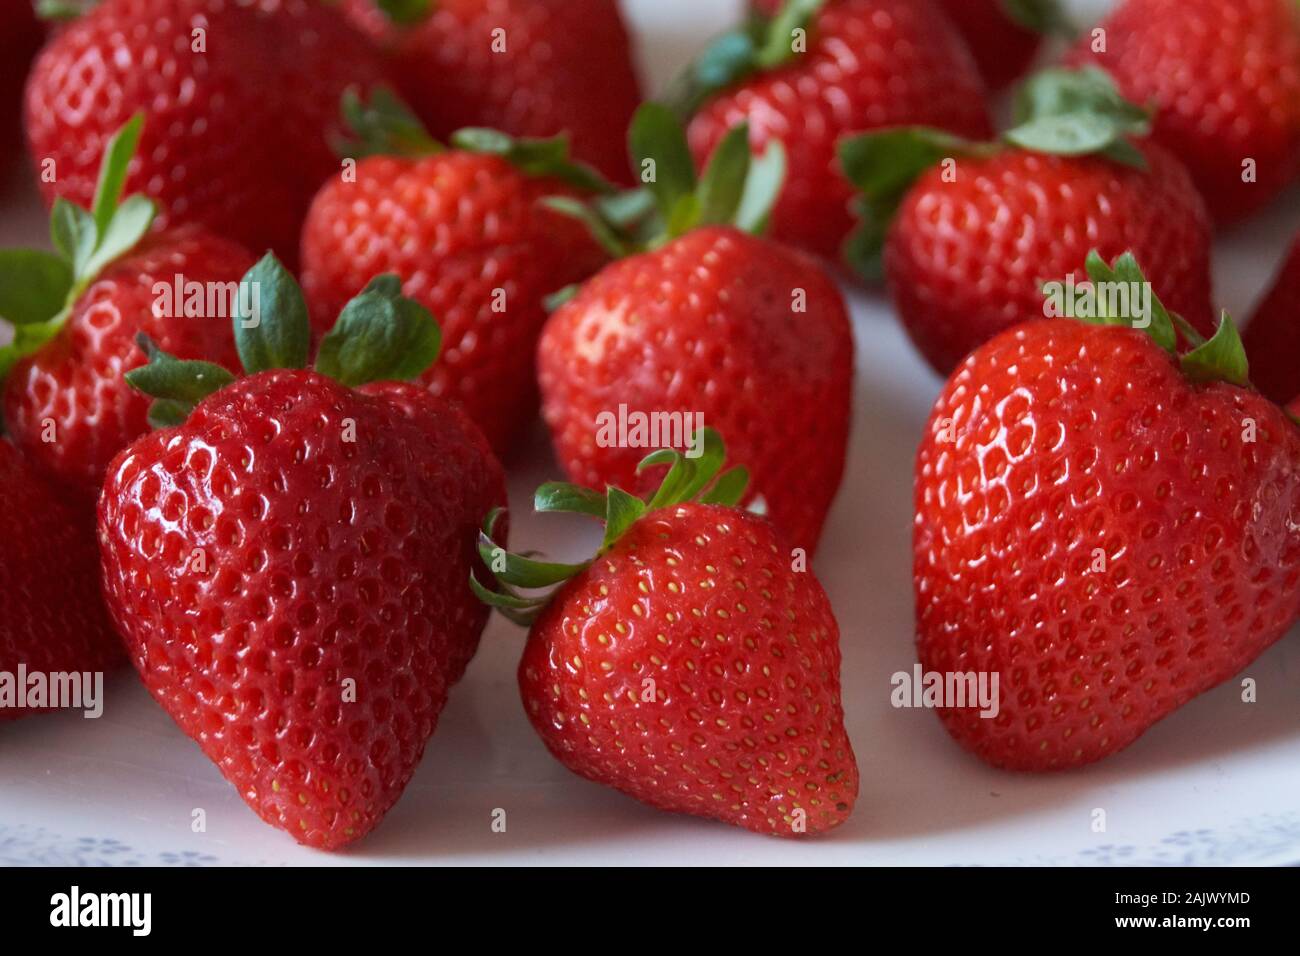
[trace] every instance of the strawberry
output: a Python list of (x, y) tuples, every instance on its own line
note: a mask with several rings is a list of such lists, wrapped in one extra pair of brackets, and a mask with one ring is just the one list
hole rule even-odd
[[(858, 770), (842, 720), (838, 625), (817, 577), (792, 563), (785, 543), (768, 520), (733, 507), (745, 490), (744, 468), (719, 474), (725, 455), (719, 436), (710, 430), (698, 460), (661, 450), (646, 461), (671, 466), (663, 485), (646, 501), (610, 486), (605, 495), (562, 482), (543, 486), (536, 498), (537, 511), (571, 511), (604, 519), (605, 537), (593, 560), (560, 566), (510, 554), (492, 541), (495, 512), (487, 520), (479, 552), (496, 573), (497, 591), (473, 584), (481, 599), (531, 627), (518, 672), (526, 715), (552, 754), (571, 771), (664, 810), (708, 817), (761, 833), (787, 837), (830, 830), (849, 817), (858, 791)], [(541, 597), (523, 598), (517, 589), (560, 585)]]
[(1263, 393), (1276, 402), (1284, 404), (1300, 396), (1300, 237), (1297, 238), (1274, 284), (1259, 306), (1244, 334), (1244, 344), (1251, 359), (1252, 381)]
[(334, 330), (322, 341), (314, 369), (305, 368), (310, 336), (301, 290), (270, 253), (243, 280), (260, 291), (260, 315), (240, 309), (234, 329), (247, 377), (238, 379), (216, 364), (178, 360), (144, 340), (152, 361), (128, 374), (132, 383), (157, 398), (151, 414), (164, 428), (137, 440), (114, 459), (99, 503), (99, 529), (105, 594), (111, 615), (148, 690), (265, 820), (309, 846), (332, 850), (360, 838), (378, 823), (408, 783), (453, 684), (474, 652), (487, 615), (467, 586), (481, 514), (504, 503), (504, 476), (481, 434), (463, 414), (415, 385), (383, 380), (413, 378), (437, 355), (438, 329), (428, 312), (400, 294), (396, 276), (380, 276), (344, 309)]
[(388, 50), (391, 72), (403, 96), (433, 133), (441, 139), (464, 127), (491, 127), (517, 137), (568, 136), (575, 154), (613, 180), (626, 179), (626, 152), (622, 135), (642, 98), (629, 36), (616, 0), (344, 0), (343, 7), (353, 21)]
[(1228, 226), (1267, 206), (1300, 172), (1300, 5), (1294, 0), (1124, 0), (1099, 27), (1079, 42), (1073, 61), (1097, 64), (1110, 72), (1128, 98), (1156, 106), (1155, 139), (1179, 156), (1188, 167), (1218, 224)]
[[(0, 587), (5, 595), (5, 613), (0, 619), (0, 671), (15, 680), (21, 666), (30, 674), (102, 672), (122, 661), (122, 647), (109, 624), (99, 594), (98, 571), (93, 540), (77, 531), (75, 517), (8, 441), (0, 440)], [(11, 706), (0, 696), (0, 722), (32, 714), (32, 708)]]
[(1211, 228), (1203, 203), (1178, 159), (1141, 137), (1148, 131), (1148, 114), (1120, 98), (1110, 80), (1100, 71), (1047, 70), (1031, 79), (1019, 95), (1016, 124), (996, 143), (971, 143), (934, 130), (906, 128), (865, 135), (842, 144), (843, 167), (863, 191), (864, 224), (853, 244), (853, 258), (865, 275), (875, 276), (883, 250), (883, 267), (901, 321), (926, 360), (946, 376), (966, 354), (1004, 329), (1043, 313), (1042, 284), (1072, 271), (1082, 281), (1081, 263), (1093, 246), (1110, 258), (1132, 249), (1145, 264), (1157, 291), (1202, 333), (1212, 333), (1210, 253)]
[(1058, 0), (940, 0), (945, 13), (957, 27), (969, 47), (981, 74), (990, 89), (1001, 90), (1019, 79), (1028, 69), (1040, 50), (1045, 35), (1071, 32), (1071, 27)]
[(40, 55), (28, 81), (26, 99), (27, 133), (33, 158), (42, 171), (40, 186), (48, 203), (60, 196), (85, 206), (95, 189), (95, 171), (107, 139), (132, 115), (142, 111), (149, 121), (127, 185), (159, 201), (157, 229), (191, 222), (259, 251), (272, 248), (289, 261), (295, 257), (302, 218), (319, 184), (339, 168), (328, 143), (341, 93), (349, 84), (369, 85), (382, 71), (376, 50), (329, 5), (308, 0), (259, 0), (255, 4), (222, 0), (107, 0), (61, 30)]
[(849, 208), (852, 190), (836, 163), (836, 143), (849, 132), (905, 124), (929, 124), (971, 137), (986, 136), (991, 130), (982, 81), (958, 34), (932, 0), (789, 0), (773, 18), (758, 17), (743, 29), (720, 38), (679, 81), (674, 96), (679, 113), (695, 113), (689, 128), (690, 147), (702, 166), (735, 125), (748, 121), (753, 149), (759, 154), (772, 142), (781, 142), (790, 156), (787, 185), (773, 213), (772, 236), (836, 262), (854, 223)]
[[(666, 414), (704, 423), (730, 435), (734, 461), (747, 466), (777, 528), (793, 544), (813, 551), (843, 473), (853, 374), (853, 341), (843, 297), (834, 282), (811, 257), (748, 233), (760, 230), (781, 181), (779, 143), (752, 166), (744, 125), (732, 132), (697, 185), (682, 131), (665, 108), (651, 104), (640, 110), (632, 132), (634, 151), (655, 174), (649, 188), (658, 207), (657, 219), (637, 225), (639, 244), (611, 246), (616, 253), (644, 249), (604, 268), (548, 319), (537, 357), (543, 409), (559, 461), (573, 481), (595, 487), (617, 485), (641, 493), (654, 486), (655, 472), (637, 473), (641, 443), (631, 429), (621, 441), (610, 417), (629, 422)], [(597, 223), (602, 236), (614, 237), (616, 223)]]
[[(28, 69), (42, 41), (43, 32), (30, 0), (0, 0), (0, 149), (6, 153), (21, 141), (21, 106), (22, 90)], [(0, 155), (0, 160), (8, 158)]]
[[(169, 351), (186, 358), (210, 357), (232, 363), (236, 356), (229, 323), (207, 315), (214, 301), (207, 291), (227, 285), (233, 289), (254, 260), (242, 247), (190, 226), (146, 237), (155, 211), (154, 203), (137, 194), (121, 199), (124, 176), (142, 130), (138, 116), (115, 135), (106, 150), (93, 208), (84, 210), (63, 199), (55, 200), (51, 229), (58, 250), (53, 253), (21, 249), (0, 250), (0, 315), (15, 325), (15, 343), (0, 350), (4, 416), (11, 438), (39, 468), (69, 492), (75, 504), (90, 505), (99, 490), (108, 461), (122, 448), (147, 430), (148, 400), (128, 386), (123, 374), (143, 361), (133, 341), (143, 331)], [(203, 290), (188, 308), (174, 293), (178, 278), (189, 288)]]
[[(1144, 332), (1131, 327), (1141, 314), (1115, 311), (1100, 326), (1062, 319), (1029, 322), (1003, 332), (969, 356), (949, 380), (935, 406), (916, 461), (914, 567), (919, 661), (925, 673), (999, 675), (1000, 703), (996, 717), (949, 699), (939, 716), (958, 743), (995, 766), (1023, 770), (1063, 769), (1089, 763), (1124, 748), (1164, 716), (1241, 670), (1284, 634), (1300, 611), (1300, 431), (1279, 408), (1248, 387), (1245, 355), (1228, 316), (1208, 343), (1156, 301)], [(1147, 281), (1130, 255), (1109, 267), (1094, 253), (1087, 270), (1096, 285)], [(1175, 323), (1198, 345), (1181, 356), (1176, 353)]]
[(537, 412), (535, 361), (536, 342), (547, 316), (545, 296), (592, 274), (607, 260), (604, 252), (581, 225), (540, 205), (540, 199), (551, 194), (584, 195), (607, 188), (595, 173), (568, 161), (564, 141), (517, 140), (486, 130), (463, 130), (453, 136), (451, 151), (420, 133), (418, 122), (387, 94), (378, 91), (367, 109), (351, 98), (345, 108), (364, 138), (350, 147), (353, 155), (380, 152), (358, 162), (353, 175), (333, 179), (320, 190), (309, 211), (302, 238), (303, 283), (311, 314), (318, 320), (333, 315), (377, 273), (395, 273), (403, 280), (404, 293), (438, 316), (444, 335), (444, 358), (420, 378), (431, 392), (460, 402), (501, 453)]

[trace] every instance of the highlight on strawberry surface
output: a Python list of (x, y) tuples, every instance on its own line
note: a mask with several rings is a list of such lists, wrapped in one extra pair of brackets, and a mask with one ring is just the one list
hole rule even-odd
[(538, 512), (580, 514), (603, 521), (604, 536), (594, 557), (578, 564), (553, 563), (507, 551), (493, 539), (501, 513), (489, 512), (479, 539), (480, 556), (496, 582), (490, 590), (472, 572), (470, 585), (481, 600), (530, 630), (519, 668), (520, 691), (529, 720), (552, 754), (571, 771), (664, 810), (706, 816), (761, 833), (790, 837), (827, 831), (847, 820), (858, 792), (858, 769), (843, 723), (838, 626), (822, 586), (766, 519), (737, 507), (749, 477), (743, 465), (722, 471), (727, 455), (720, 435), (709, 429), (697, 459), (666, 448), (644, 458), (640, 470), (669, 466), (657, 490), (643, 499), (610, 485), (604, 494), (571, 483), (553, 482), (538, 488), (533, 505)]

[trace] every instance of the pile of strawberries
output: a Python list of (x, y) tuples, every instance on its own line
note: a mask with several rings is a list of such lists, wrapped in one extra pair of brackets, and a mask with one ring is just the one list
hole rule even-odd
[[(1158, 719), (1246, 666), (1300, 617), (1300, 427), (1281, 405), (1300, 395), (1300, 242), (1243, 340), (1211, 304), (1211, 239), (1273, 203), (1300, 178), (1300, 6), (1293, 0), (1123, 0), (1104, 23), (1083, 30), (1049, 0), (754, 0), (746, 22), (716, 40), (658, 101), (644, 103), (617, 0), (104, 0), (74, 19), (41, 27), (24, 0), (2, 0), (0, 147), (12, 154), (20, 100), (29, 168), (50, 207), (51, 250), (0, 250), (0, 379), (5, 437), (0, 440), (0, 671), (99, 671), (130, 660), (150, 692), (263, 819), (308, 845), (333, 850), (365, 836), (401, 796), (494, 608), (529, 629), (518, 672), (522, 704), (539, 737), (567, 768), (653, 805), (784, 837), (829, 831), (851, 815), (860, 782), (841, 703), (839, 626), (810, 565), (845, 468), (856, 357), (842, 283), (889, 290), (902, 324), (945, 384), (916, 457), (914, 569), (919, 660), (927, 672), (1000, 674), (998, 716), (945, 701), (939, 716), (960, 744), (1000, 768), (1071, 768), (1119, 751)], [(504, 470), (540, 409), (567, 479), (538, 489), (534, 509), (594, 517), (605, 531), (591, 559), (563, 565), (509, 546)], [(608, 439), (602, 420), (704, 421), (687, 449)], [(995, 132), (993, 98), (1051, 50), (1063, 57), (1018, 86), (1008, 129)], [(1051, 288), (1096, 292), (1062, 301)]]

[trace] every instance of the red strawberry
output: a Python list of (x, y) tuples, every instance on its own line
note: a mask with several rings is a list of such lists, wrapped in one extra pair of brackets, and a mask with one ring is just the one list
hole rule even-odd
[(27, 134), (35, 162), (53, 161), (51, 179), (42, 174), (41, 187), (48, 202), (60, 196), (87, 206), (94, 190), (99, 159), (110, 134), (139, 111), (149, 119), (138, 158), (132, 168), (128, 186), (160, 201), (159, 229), (192, 222), (260, 251), (270, 247), (290, 261), (295, 257), (302, 218), (319, 184), (339, 168), (327, 142), (342, 91), (350, 84), (370, 84), (382, 70), (369, 42), (326, 4), (303, 0), (259, 0), (255, 3), (230, 3), (225, 0), (107, 0), (62, 30), (40, 55), (27, 86)]
[[(1170, 316), (1158, 308), (1147, 335), (1132, 328), (1091, 326), (1067, 320), (1035, 321), (1006, 331), (973, 353), (952, 376), (935, 406), (916, 464), (914, 565), (919, 660), (926, 673), (999, 675), (997, 717), (981, 718), (979, 708), (947, 706), (939, 712), (949, 732), (965, 747), (995, 766), (1026, 770), (1062, 769), (1095, 761), (1125, 747), (1165, 715), (1235, 674), (1285, 633), (1300, 611), (1300, 431), (1280, 409), (1246, 386), (1246, 359), (1227, 316), (1212, 342), (1178, 358)], [(1089, 271), (1095, 282), (1143, 280), (1130, 256), (1110, 271), (1094, 256)]]
[[(1204, 334), (1212, 331), (1210, 252), (1211, 231), (1205, 208), (1187, 173), (1173, 156), (1146, 140), (1135, 145), (1125, 137), (1146, 131), (1145, 113), (1119, 99), (1109, 81), (1099, 72), (1046, 71), (1033, 80), (1022, 95), (1020, 123), (998, 144), (964, 143), (937, 131), (902, 129), (846, 141), (842, 151), (844, 167), (864, 190), (865, 224), (856, 244), (859, 267), (869, 274), (883, 245), (883, 265), (900, 319), (926, 360), (941, 374), (948, 374), (966, 354), (1002, 330), (1043, 313), (1042, 283), (1070, 273), (1083, 280), (1079, 264), (1093, 247), (1110, 258), (1132, 249), (1146, 265), (1157, 292)], [(887, 234), (880, 227), (893, 216)]]
[[(508, 554), (493, 544), (491, 517), (480, 553), (496, 569), (500, 592), (475, 588), (484, 600), (532, 627), (519, 668), (520, 689), (528, 717), (552, 754), (570, 770), (661, 809), (704, 816), (762, 833), (786, 837), (829, 830), (849, 817), (858, 791), (858, 767), (842, 721), (838, 627), (826, 596), (812, 572), (793, 569), (788, 549), (769, 521), (733, 507), (745, 488), (743, 470), (717, 475), (725, 454), (716, 433), (709, 433), (704, 456), (693, 461), (672, 452), (653, 455), (654, 462), (672, 461), (666, 483), (649, 503), (610, 487), (605, 496), (573, 485), (551, 484), (538, 491), (537, 506), (540, 511), (573, 511), (605, 518), (606, 537), (595, 559), (580, 565), (550, 565)], [(562, 582), (550, 595), (527, 601), (516, 590)]]
[(1300, 396), (1300, 237), (1298, 237), (1273, 286), (1259, 306), (1244, 335), (1244, 344), (1251, 359), (1252, 381), (1260, 391), (1279, 404), (1284, 404)]
[[(780, 16), (721, 38), (681, 82), (677, 96), (684, 111), (699, 109), (689, 127), (690, 143), (697, 162), (703, 165), (734, 126), (748, 121), (754, 150), (761, 153), (771, 141), (781, 141), (790, 157), (788, 183), (773, 213), (772, 236), (835, 261), (854, 224), (849, 207), (853, 192), (836, 163), (836, 144), (847, 133), (901, 124), (928, 124), (977, 138), (991, 131), (982, 82), (955, 29), (931, 0), (835, 0), (826, 4), (793, 0)], [(806, 29), (806, 48), (795, 49), (792, 30)]]
[[(653, 486), (655, 475), (636, 472), (644, 448), (630, 429), (624, 442), (603, 425), (664, 413), (688, 416), (729, 435), (734, 461), (747, 466), (777, 528), (793, 544), (812, 551), (843, 474), (853, 373), (853, 343), (845, 305), (838, 287), (811, 257), (726, 224), (754, 225), (762, 220), (765, 201), (751, 202), (755, 185), (767, 189), (767, 198), (781, 186), (770, 158), (755, 169), (739, 213), (719, 197), (740, 198), (750, 160), (743, 126), (734, 131), (697, 191), (682, 136), (662, 107), (644, 106), (633, 134), (639, 154), (654, 160), (660, 176), (653, 186), (670, 239), (649, 243), (654, 249), (608, 265), (551, 316), (543, 332), (537, 356), (544, 417), (551, 430), (558, 459), (573, 480), (596, 488), (611, 484), (642, 493)], [(703, 220), (697, 225), (682, 210), (699, 212)]]
[[(1154, 137), (1179, 156), (1189, 168), (1218, 224), (1230, 224), (1268, 205), (1300, 172), (1300, 6), (1293, 0), (1124, 0), (1096, 31), (1082, 39), (1074, 57), (1077, 62), (1092, 62), (1110, 71), (1128, 98), (1157, 106)], [(1255, 163), (1249, 181), (1244, 163)]]
[(1058, 0), (940, 0), (944, 11), (957, 27), (972, 53), (982, 76), (991, 89), (1002, 89), (1020, 78), (1028, 69), (1038, 53), (1046, 33), (1064, 29), (1066, 25)]
[(20, 142), (21, 95), (28, 68), (42, 41), (43, 31), (36, 17), (30, 0), (0, 0), (0, 148), (5, 152)]
[(575, 154), (615, 181), (628, 178), (624, 133), (641, 98), (629, 37), (616, 0), (344, 0), (343, 8), (354, 22), (389, 48), (392, 73), (404, 97), (438, 138), (465, 127), (490, 127), (518, 137), (569, 136)]
[[(5, 596), (5, 610), (0, 619), (0, 671), (15, 679), (21, 666), (30, 674), (101, 672), (121, 662), (123, 650), (107, 619), (100, 596), (95, 550), (90, 537), (79, 533), (74, 515), (37, 476), (12, 445), (0, 439), (0, 590)], [(12, 706), (0, 695), (0, 722), (32, 714), (32, 708)]]
[(216, 764), (259, 816), (310, 846), (333, 849), (362, 837), (378, 823), (408, 783), (454, 682), (473, 653), (487, 616), (467, 586), (481, 513), (504, 503), (503, 475), (480, 433), (459, 411), (415, 386), (390, 382), (349, 389), (372, 379), (415, 375), (437, 353), (437, 327), (426, 311), (399, 296), (396, 277), (381, 277), (345, 308), (334, 331), (322, 343), (315, 370), (304, 369), (310, 336), (301, 292), (270, 255), (245, 277), (259, 286), (264, 307), (255, 328), (242, 313), (235, 330), (249, 377), (236, 380), (215, 365), (181, 361), (151, 348), (152, 363), (131, 373), (132, 382), (160, 398), (154, 417), (177, 424), (137, 440), (114, 460), (100, 500), (99, 521), (105, 593), (112, 616), (149, 691)]
[(377, 273), (396, 273), (403, 281), (404, 292), (438, 316), (444, 335), (444, 358), (420, 379), (433, 393), (460, 402), (501, 453), (536, 412), (537, 397), (534, 361), (537, 340), (546, 317), (545, 296), (592, 274), (607, 258), (580, 223), (545, 208), (538, 201), (550, 194), (579, 195), (579, 188), (601, 188), (598, 176), (568, 162), (562, 141), (517, 141), (485, 131), (463, 131), (453, 136), (454, 150), (446, 151), (431, 141), (408, 147), (408, 155), (375, 156), (360, 161), (353, 176), (333, 179), (322, 188), (309, 211), (302, 239), (303, 283), (311, 313), (318, 320), (333, 315)]
[[(123, 374), (143, 361), (134, 340), (143, 331), (169, 351), (187, 359), (205, 357), (231, 364), (236, 356), (227, 313), (208, 315), (213, 305), (227, 306), (221, 287), (233, 289), (254, 260), (242, 247), (189, 226), (141, 239), (152, 219), (153, 204), (136, 194), (119, 203), (116, 193), (140, 132), (139, 120), (131, 122), (109, 143), (94, 212), (58, 201), (51, 226), (61, 247), (55, 254), (21, 249), (0, 250), (0, 315), (15, 324), (16, 344), (0, 350), (0, 377), (8, 370), (3, 392), (4, 417), (12, 439), (46, 474), (71, 491), (79, 503), (90, 503), (98, 493), (108, 461), (124, 446), (147, 430), (148, 400), (127, 385)], [(190, 304), (174, 294), (179, 279)]]

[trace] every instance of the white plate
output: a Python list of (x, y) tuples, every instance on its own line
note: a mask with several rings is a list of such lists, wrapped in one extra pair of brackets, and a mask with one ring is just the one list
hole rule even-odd
[[(1243, 704), (1235, 681), (1222, 685), (1163, 721), (1125, 752), (1088, 769), (1051, 776), (1013, 775), (988, 768), (958, 749), (931, 713), (891, 709), (889, 675), (914, 663), (910, 569), (911, 469), (915, 443), (940, 384), (915, 356), (880, 298), (853, 293), (859, 376), (849, 469), (816, 565), (842, 627), (844, 703), (862, 774), (862, 792), (854, 817), (829, 837), (800, 843), (760, 837), (719, 824), (663, 814), (570, 774), (550, 758), (523, 718), (513, 674), (524, 635), (501, 620), (493, 620), (465, 681), (456, 689), (412, 785), (378, 830), (350, 851), (332, 855), (304, 849), (254, 816), (214, 767), (149, 698), (129, 671), (109, 681), (106, 714), (97, 721), (66, 713), (0, 726), (0, 864), (182, 864), (201, 863), (714, 864), (1294, 863), (1300, 860), (1300, 650), (1293, 633), (1244, 672), (1258, 682), (1259, 703)], [(1221, 302), (1244, 319), (1300, 223), (1300, 196), (1220, 244), (1217, 266)], [(653, 80), (658, 84), (726, 22), (735, 5), (675, 0), (634, 0), (630, 4)], [(541, 542), (559, 559), (585, 554), (594, 538), (563, 520), (524, 517), (533, 487), (557, 473), (540, 431), (517, 463), (511, 489), (520, 541)], [(43, 240), (41, 214), (30, 194), (12, 190), (0, 203), (0, 243)], [(192, 810), (206, 811), (206, 833), (191, 833)], [(506, 809), (506, 833), (492, 832), (492, 813)], [(1093, 810), (1106, 810), (1107, 832), (1093, 832)]]

